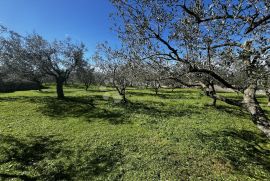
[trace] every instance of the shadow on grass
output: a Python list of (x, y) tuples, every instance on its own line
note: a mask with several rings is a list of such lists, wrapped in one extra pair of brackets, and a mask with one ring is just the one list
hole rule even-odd
[(224, 112), (237, 117), (241, 118), (245, 118), (249, 119), (249, 115), (246, 111), (245, 113), (242, 109), (236, 107), (223, 105), (218, 104), (216, 107), (214, 107), (217, 111)]
[(157, 97), (163, 99), (190, 99), (195, 100), (193, 99), (198, 99), (198, 95), (197, 97), (196, 92), (195, 94), (190, 92), (189, 94), (191, 95), (185, 95), (184, 93), (180, 91), (176, 92), (171, 92), (164, 91), (160, 92), (160, 93), (156, 95), (155, 92), (128, 92), (128, 95), (134, 96), (138, 96), (142, 97), (146, 96), (147, 97), (153, 97), (154, 100)]
[[(95, 98), (87, 97), (70, 97), (64, 100), (50, 99), (46, 102), (41, 110), (43, 114), (53, 117), (61, 118), (70, 117), (74, 117), (83, 118), (88, 121), (98, 118), (99, 119), (103, 119), (108, 121), (112, 124), (121, 124), (130, 123), (130, 118), (134, 113), (141, 114), (150, 115), (154, 117), (167, 117), (165, 118), (174, 117), (181, 117), (193, 114), (200, 114), (201, 112), (197, 111), (196, 107), (188, 107), (184, 109), (179, 110), (175, 110), (170, 107), (166, 107), (163, 102), (128, 102), (128, 104), (114, 103), (111, 101), (105, 101), (102, 96), (95, 96)], [(102, 101), (107, 104), (108, 107), (102, 108), (99, 106), (95, 106), (94, 103), (96, 101)]]
[(196, 106), (190, 106), (180, 109), (182, 110), (176, 109), (174, 109), (170, 106), (166, 106), (164, 103), (160, 102), (156, 102), (146, 101), (144, 102), (129, 102), (129, 104), (125, 105), (120, 105), (122, 104), (117, 105), (120, 106), (124, 108), (128, 114), (136, 113), (150, 115), (154, 117), (167, 117), (165, 118), (174, 117), (183, 117), (189, 115), (195, 114), (199, 114), (202, 112), (198, 111)]
[[(270, 175), (270, 149), (263, 147), (270, 141), (266, 137), (250, 131), (242, 130), (229, 129), (211, 134), (197, 133), (198, 138), (214, 152), (219, 152), (221, 155), (221, 159), (225, 159), (232, 165), (233, 171), (259, 180), (268, 179), (265, 177), (258, 177), (256, 173), (256, 167), (265, 172), (265, 175)], [(263, 173), (259, 175), (264, 175)]]
[(113, 111), (105, 108), (101, 108), (97, 106), (95, 106), (94, 101), (104, 101), (102, 96), (95, 96), (95, 99), (91, 98), (93, 97), (87, 96), (89, 97), (68, 97), (64, 100), (60, 100), (52, 98), (47, 99), (43, 102), (43, 106), (40, 110), (43, 114), (52, 117), (59, 118), (74, 117), (78, 118), (82, 118), (87, 121), (91, 121), (95, 119), (103, 119), (110, 122), (112, 124), (120, 124), (127, 123), (127, 119), (124, 119), (126, 115), (123, 111), (119, 110), (117, 110)]
[[(17, 179), (29, 181), (34, 180), (72, 180), (75, 178), (85, 179), (89, 180), (100, 177), (105, 176), (118, 169), (123, 158), (122, 151), (122, 147), (120, 143), (112, 143), (111, 145), (103, 146), (99, 146), (94, 149), (93, 153), (89, 153), (86, 149), (82, 153), (76, 154), (83, 149), (74, 150), (63, 148), (63, 143), (67, 141), (56, 139), (56, 136), (28, 136), (27, 139), (20, 139), (10, 136), (0, 135), (0, 165), (1, 169), (0, 174), (0, 180), (4, 179)], [(118, 174), (115, 179), (120, 178), (122, 174)]]
[(40, 104), (40, 105), (36, 110), (47, 116), (52, 117), (59, 119), (64, 119), (68, 117), (81, 118), (85, 120), (90, 122), (96, 119), (103, 119), (110, 122), (112, 124), (120, 124), (129, 123), (127, 118), (129, 115), (123, 110), (113, 110), (96, 106), (94, 102), (97, 101), (101, 101), (105, 102), (102, 96), (98, 96), (90, 97), (92, 96), (76, 97), (66, 97), (65, 99), (61, 100), (48, 96), (38, 97), (28, 96), (30, 97), (24, 96), (26, 97), (4, 97), (0, 98), (0, 101), (13, 102), (28, 102)]
[[(11, 173), (9, 168), (6, 172), (0, 172), (0, 178), (8, 179), (13, 178), (18, 178), (24, 180), (38, 180), (37, 176), (33, 175), (29, 175), (23, 174), (33, 167), (45, 159), (51, 158), (55, 158), (61, 152), (65, 152), (65, 150), (61, 149), (58, 145), (62, 143), (63, 140), (58, 140), (53, 136), (29, 136), (27, 139), (23, 140), (10, 136), (0, 135), (0, 142), (1, 146), (0, 151), (1, 159), (0, 164), (2, 165), (6, 164), (14, 165), (15, 170)], [(63, 173), (54, 173), (54, 177), (58, 179), (65, 179), (69, 177)], [(21, 172), (21, 174), (14, 174), (18, 172)]]
[[(142, 114), (149, 115), (153, 117), (161, 117), (165, 118), (174, 117), (180, 117), (192, 115), (197, 114), (201, 114), (203, 110), (195, 104), (193, 105), (186, 105), (180, 108), (175, 108), (160, 101), (153, 101), (149, 100), (141, 102), (138, 101), (130, 102), (127, 104), (118, 104), (113, 102), (113, 100), (104, 100), (103, 95), (89, 95), (87, 96), (66, 97), (66, 99), (62, 100), (57, 99), (53, 97), (48, 96), (36, 97), (31, 96), (27, 97), (1, 97), (0, 101), (19, 101), (23, 102), (26, 101), (36, 103), (42, 105), (36, 110), (47, 116), (53, 117), (59, 119), (63, 119), (67, 117), (71, 117), (82, 118), (82, 119), (90, 122), (96, 119), (101, 119), (107, 121), (112, 124), (119, 124), (130, 123), (130, 117), (134, 114)], [(231, 115), (243, 118), (247, 118), (248, 114), (232, 107), (223, 105), (218, 105), (216, 109), (218, 111), (225, 112)], [(181, 99), (195, 99), (195, 97), (191, 97), (187, 95), (179, 95), (174, 93), (168, 94), (158, 95), (164, 99), (169, 98), (175, 98), (176, 95)], [(151, 93), (141, 92), (129, 92), (130, 95), (141, 96), (156, 96)]]
[[(108, 146), (101, 146), (97, 147), (93, 153), (82, 158), (81, 163), (84, 163), (80, 165), (81, 167), (80, 172), (81, 174), (80, 179), (84, 179), (91, 180), (95, 178), (99, 178), (103, 179), (107, 177), (110, 180), (120, 180), (124, 173), (120, 169), (124, 158), (123, 151), (123, 147), (119, 142), (115, 142)], [(113, 172), (117, 172), (117, 174), (112, 176), (108, 175)]]
[[(81, 118), (87, 121), (91, 121), (97, 119), (102, 119), (108, 121), (112, 124), (119, 124), (130, 123), (130, 118), (134, 113), (141, 114), (150, 115), (154, 117), (162, 117), (166, 118), (173, 117), (181, 117), (194, 114), (200, 114), (196, 106), (191, 106), (191, 105), (181, 108), (181, 110), (177, 109), (167, 106), (162, 102), (154, 102), (150, 101), (140, 102), (129, 102), (128, 104), (114, 103), (113, 100), (104, 100), (103, 96), (94, 96), (72, 97), (66, 97), (66, 99), (62, 100), (57, 99), (53, 97), (45, 96), (47, 97), (12, 97), (0, 98), (0, 101), (14, 101), (31, 102), (36, 103), (42, 105), (36, 110), (47, 116), (53, 117), (59, 119), (63, 119), (68, 117), (72, 117)], [(97, 101), (100, 105), (95, 104)]]

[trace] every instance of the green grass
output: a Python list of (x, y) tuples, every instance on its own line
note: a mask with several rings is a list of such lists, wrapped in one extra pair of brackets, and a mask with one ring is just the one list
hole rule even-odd
[[(199, 90), (187, 89), (178, 89), (172, 92), (163, 88), (157, 97), (153, 91), (129, 89), (128, 94), (129, 104), (124, 106), (118, 103), (116, 93), (113, 89), (105, 88), (93, 88), (86, 92), (82, 89), (69, 87), (65, 89), (67, 100), (57, 100), (53, 87), (42, 92), (34, 91), (28, 91), (0, 94), (0, 180), (10, 179), (19, 180), (165, 180), (270, 180), (270, 143), (252, 123), (247, 113), (243, 112), (237, 108), (218, 102), (218, 107), (214, 108), (207, 105), (211, 100), (202, 95)], [(270, 111), (266, 106), (266, 99), (259, 98), (265, 110)]]

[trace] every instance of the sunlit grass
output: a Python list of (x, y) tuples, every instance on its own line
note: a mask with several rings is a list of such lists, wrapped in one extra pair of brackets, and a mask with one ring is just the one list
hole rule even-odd
[[(87, 92), (83, 89), (69, 87), (65, 89), (67, 100), (57, 100), (53, 87), (42, 91), (28, 91), (0, 94), (0, 178), (34, 179), (49, 180), (65, 179), (80, 180), (266, 180), (270, 178), (270, 143), (256, 128), (250, 119), (248, 114), (234, 107), (218, 102), (218, 107), (214, 108), (206, 105), (211, 101), (198, 90), (192, 89), (177, 89), (173, 91), (163, 88), (157, 96), (152, 90), (144, 90), (128, 89), (129, 104), (125, 105), (119, 105), (117, 93), (111, 88), (93, 87)], [(263, 107), (269, 110), (266, 106), (266, 99), (260, 97)], [(230, 97), (235, 95), (229, 93)]]

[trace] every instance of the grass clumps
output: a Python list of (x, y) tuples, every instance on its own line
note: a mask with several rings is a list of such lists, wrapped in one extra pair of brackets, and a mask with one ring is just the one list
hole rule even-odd
[[(270, 178), (270, 142), (255, 128), (248, 115), (237, 108), (229, 106), (219, 102), (217, 108), (206, 106), (211, 100), (201, 95), (199, 90), (189, 89), (178, 89), (173, 92), (163, 88), (159, 95), (155, 95), (152, 91), (129, 89), (127, 94), (129, 103), (124, 105), (115, 102), (113, 98), (117, 93), (112, 89), (101, 90), (94, 88), (85, 91), (78, 88), (66, 87), (67, 100), (59, 100), (55, 98), (55, 93), (53, 88), (41, 92), (35, 91), (28, 91), (0, 94), (0, 180), (10, 179), (21, 180), (169, 180), (266, 180)], [(267, 103), (264, 98), (259, 98), (263, 105)], [(263, 106), (267, 112), (268, 107)]]

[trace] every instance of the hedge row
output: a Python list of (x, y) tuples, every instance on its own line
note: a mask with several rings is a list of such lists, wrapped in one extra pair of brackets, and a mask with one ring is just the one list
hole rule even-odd
[(27, 81), (11, 81), (9, 82), (0, 82), (0, 92), (12, 92), (16, 91), (31, 90), (38, 90), (43, 87), (39, 84), (35, 82)]

